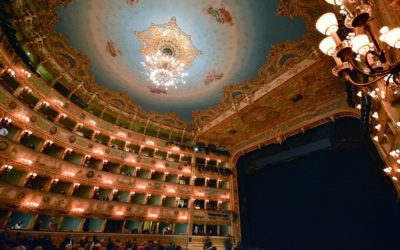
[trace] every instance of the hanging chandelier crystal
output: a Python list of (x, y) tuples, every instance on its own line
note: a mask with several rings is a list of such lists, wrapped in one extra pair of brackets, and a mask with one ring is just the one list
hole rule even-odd
[(149, 80), (154, 84), (156, 89), (164, 93), (170, 88), (176, 88), (186, 83), (184, 78), (188, 75), (186, 71), (191, 67), (193, 62), (197, 56), (201, 55), (202, 52), (197, 49), (193, 44), (190, 35), (188, 35), (181, 30), (177, 24), (175, 17), (172, 17), (168, 23), (162, 24), (153, 24), (147, 29), (140, 32), (136, 30), (135, 34), (140, 43), (141, 51), (146, 60), (142, 63)]
[(174, 58), (167, 48), (162, 51), (164, 52), (158, 51), (153, 55), (145, 57), (145, 61), (141, 63), (145, 69), (145, 73), (148, 77), (151, 82), (156, 85), (157, 88), (161, 88), (167, 90), (172, 87), (177, 88), (178, 86), (186, 83), (184, 77), (188, 75), (184, 70), (186, 66), (182, 62)]
[[(320, 50), (325, 54), (331, 56), (336, 61), (336, 66), (332, 69), (332, 73), (336, 76), (344, 77), (345, 80), (356, 86), (366, 86), (377, 82), (383, 80), (386, 85), (391, 84), (400, 85), (400, 62), (392, 62), (390, 59), (394, 53), (391, 48), (400, 48), (400, 28), (395, 27), (392, 29), (386, 26), (380, 29), (380, 34), (374, 34), (369, 24), (372, 14), (372, 6), (368, 0), (325, 0), (327, 3), (338, 6), (341, 14), (345, 16), (344, 22), (344, 26), (350, 30), (346, 38), (342, 41), (338, 34), (339, 26), (338, 22), (334, 13), (327, 13), (321, 16), (316, 23), (316, 27), (318, 31), (327, 36), (319, 45)], [(352, 78), (350, 72), (356, 72), (369, 79), (364, 82), (358, 82)]]

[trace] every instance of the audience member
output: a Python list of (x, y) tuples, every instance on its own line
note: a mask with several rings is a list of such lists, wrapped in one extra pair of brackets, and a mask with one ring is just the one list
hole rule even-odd
[(3, 127), (0, 123), (0, 135), (3, 136), (7, 136), (8, 135), (8, 131), (6, 127)]
[[(66, 236), (59, 245), (59, 247), (56, 246), (54, 242), (49, 236), (45, 235), (40, 236), (24, 235), (19, 232), (12, 237), (7, 230), (0, 232), (0, 250), (21, 250), (25, 249), (32, 250), (58, 250), (56, 249), (65, 250), (74, 249), (81, 250), (79, 249), (96, 250), (136, 250), (140, 249), (147, 250), (182, 250), (182, 247), (171, 242), (164, 246), (159, 240), (152, 240), (144, 241), (142, 245), (139, 248), (135, 238), (122, 241), (118, 239), (114, 240), (111, 238), (98, 240), (97, 236), (93, 236), (92, 240), (89, 240), (87, 236), (82, 237), (79, 241), (70, 236)], [(209, 238), (204, 245), (211, 246), (207, 249), (217, 249), (212, 247), (212, 244)]]
[(23, 225), (23, 222), (24, 221), (20, 220), (14, 225), (13, 229), (19, 230), (17, 229), (22, 229)]

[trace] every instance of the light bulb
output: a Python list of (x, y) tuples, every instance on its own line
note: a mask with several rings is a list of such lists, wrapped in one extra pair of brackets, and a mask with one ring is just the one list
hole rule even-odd
[(328, 36), (321, 41), (319, 45), (320, 50), (325, 54), (331, 56), (333, 56), (336, 48), (336, 44), (334, 40), (331, 36)]
[(352, 50), (356, 53), (365, 56), (365, 55), (370, 49), (370, 43), (369, 39), (367, 35), (363, 34), (364, 35), (359, 35), (355, 36), (352, 40)]
[[(400, 48), (400, 28), (395, 28), (382, 35), (385, 37), (383, 38), (386, 43), (392, 47), (396, 48)], [(380, 39), (382, 37), (381, 35)]]
[(342, 1), (343, 0), (324, 0), (328, 3), (334, 5), (338, 5), (339, 6), (343, 4)]
[(337, 32), (338, 28), (338, 23), (335, 14), (331, 12), (323, 14), (318, 20), (317, 19), (316, 26), (317, 30), (323, 34), (328, 36), (332, 34), (333, 33)]

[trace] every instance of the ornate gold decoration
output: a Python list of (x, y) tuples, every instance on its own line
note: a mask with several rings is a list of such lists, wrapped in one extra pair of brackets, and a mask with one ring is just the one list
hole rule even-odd
[[(237, 132), (235, 136), (213, 137), (215, 130), (223, 129), (218, 125), (229, 123), (224, 115), (231, 110), (237, 110), (237, 105), (248, 99), (247, 106), (253, 106), (256, 101), (254, 97), (258, 90), (272, 88), (271, 83), (280, 76), (293, 71), (303, 71), (304, 68), (298, 69), (294, 66), (301, 64), (304, 59), (318, 59), (319, 55), (316, 46), (318, 39), (315, 29), (307, 29), (306, 34), (301, 40), (293, 42), (284, 42), (273, 46), (268, 57), (266, 64), (260, 68), (258, 77), (237, 84), (233, 84), (225, 87), (222, 99), (216, 106), (208, 109), (193, 112), (193, 121), (190, 123), (182, 121), (175, 113), (161, 114), (153, 112), (145, 112), (125, 94), (114, 92), (107, 88), (99, 86), (89, 71), (90, 60), (79, 52), (71, 47), (65, 37), (54, 30), (54, 25), (58, 18), (56, 10), (57, 6), (66, 6), (70, 0), (39, 0), (33, 4), (28, 1), (23, 3), (23, 8), (15, 6), (13, 10), (18, 17), (24, 17), (26, 10), (37, 16), (30, 26), (18, 19), (15, 25), (23, 35), (28, 47), (38, 56), (38, 60), (43, 62), (43, 66), (60, 79), (61, 83), (69, 89), (74, 89), (79, 85), (78, 81), (69, 81), (63, 79), (79, 79), (80, 82), (84, 82), (84, 86), (75, 93), (85, 101), (89, 100), (93, 103), (97, 103), (101, 106), (107, 105), (110, 110), (121, 110), (123, 115), (128, 117), (125, 110), (132, 111), (132, 116), (144, 123), (150, 119), (149, 127), (167, 126), (171, 128), (186, 129), (190, 135), (195, 136), (199, 140), (208, 140), (218, 138), (220, 142), (224, 142), (224, 138), (230, 139), (228, 144), (238, 143), (247, 137), (245, 133)], [(305, 19), (309, 27), (314, 27), (314, 20), (321, 14), (327, 11), (327, 6), (323, 0), (316, 1), (298, 0), (280, 0), (278, 14), (289, 18), (300, 17)], [(31, 30), (40, 30), (44, 40), (44, 45), (34, 42), (36, 38), (35, 33)], [(240, 126), (232, 126), (232, 131), (241, 129), (242, 122), (239, 115), (235, 121)], [(210, 130), (206, 135), (194, 135), (194, 131), (206, 127), (203, 133)], [(314, 96), (298, 102), (302, 106), (314, 100)], [(208, 125), (219, 117), (225, 117), (211, 126)], [(285, 113), (280, 112), (281, 118), (286, 116)], [(176, 25), (176, 19), (170, 25)], [(45, 87), (41, 87), (41, 91), (45, 92)], [(264, 104), (260, 106), (271, 106)]]
[(168, 23), (159, 25), (153, 24), (146, 30), (142, 32), (134, 32), (139, 41), (141, 45), (141, 51), (144, 56), (149, 56), (154, 55), (158, 52), (173, 56), (177, 60), (183, 63), (185, 68), (191, 67), (192, 63), (196, 57), (202, 54), (202, 52), (196, 48), (194, 46), (191, 39), (191, 36), (184, 33), (179, 27), (176, 22), (176, 18), (172, 17)]

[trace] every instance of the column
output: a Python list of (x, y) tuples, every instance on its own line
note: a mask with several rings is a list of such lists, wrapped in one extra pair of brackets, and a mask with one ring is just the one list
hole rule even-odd
[(133, 125), (137, 117), (137, 113), (136, 113), (133, 118), (130, 124), (130, 125), (129, 129), (132, 130)]
[(185, 127), (182, 132), (181, 139), (181, 144), (183, 144), (183, 142), (185, 131)]
[(120, 112), (119, 112), (117, 117), (116, 118), (115, 124), (118, 125), (118, 121), (121, 115), (122, 111), (121, 109)]
[(94, 93), (87, 102), (88, 105), (93, 101), (97, 94), (98, 93)]
[(100, 115), (99, 116), (101, 119), (103, 116), (103, 115), (105, 112), (107, 108), (106, 106), (105, 106), (102, 111)]
[(156, 136), (158, 139), (160, 131), (161, 127), (159, 127), (157, 131), (157, 134)]
[(150, 118), (148, 118), (146, 122), (146, 123), (143, 134), (146, 134), (147, 128), (149, 124), (150, 120)]
[(173, 129), (171, 127), (169, 135), (169, 140), (171, 140)]

